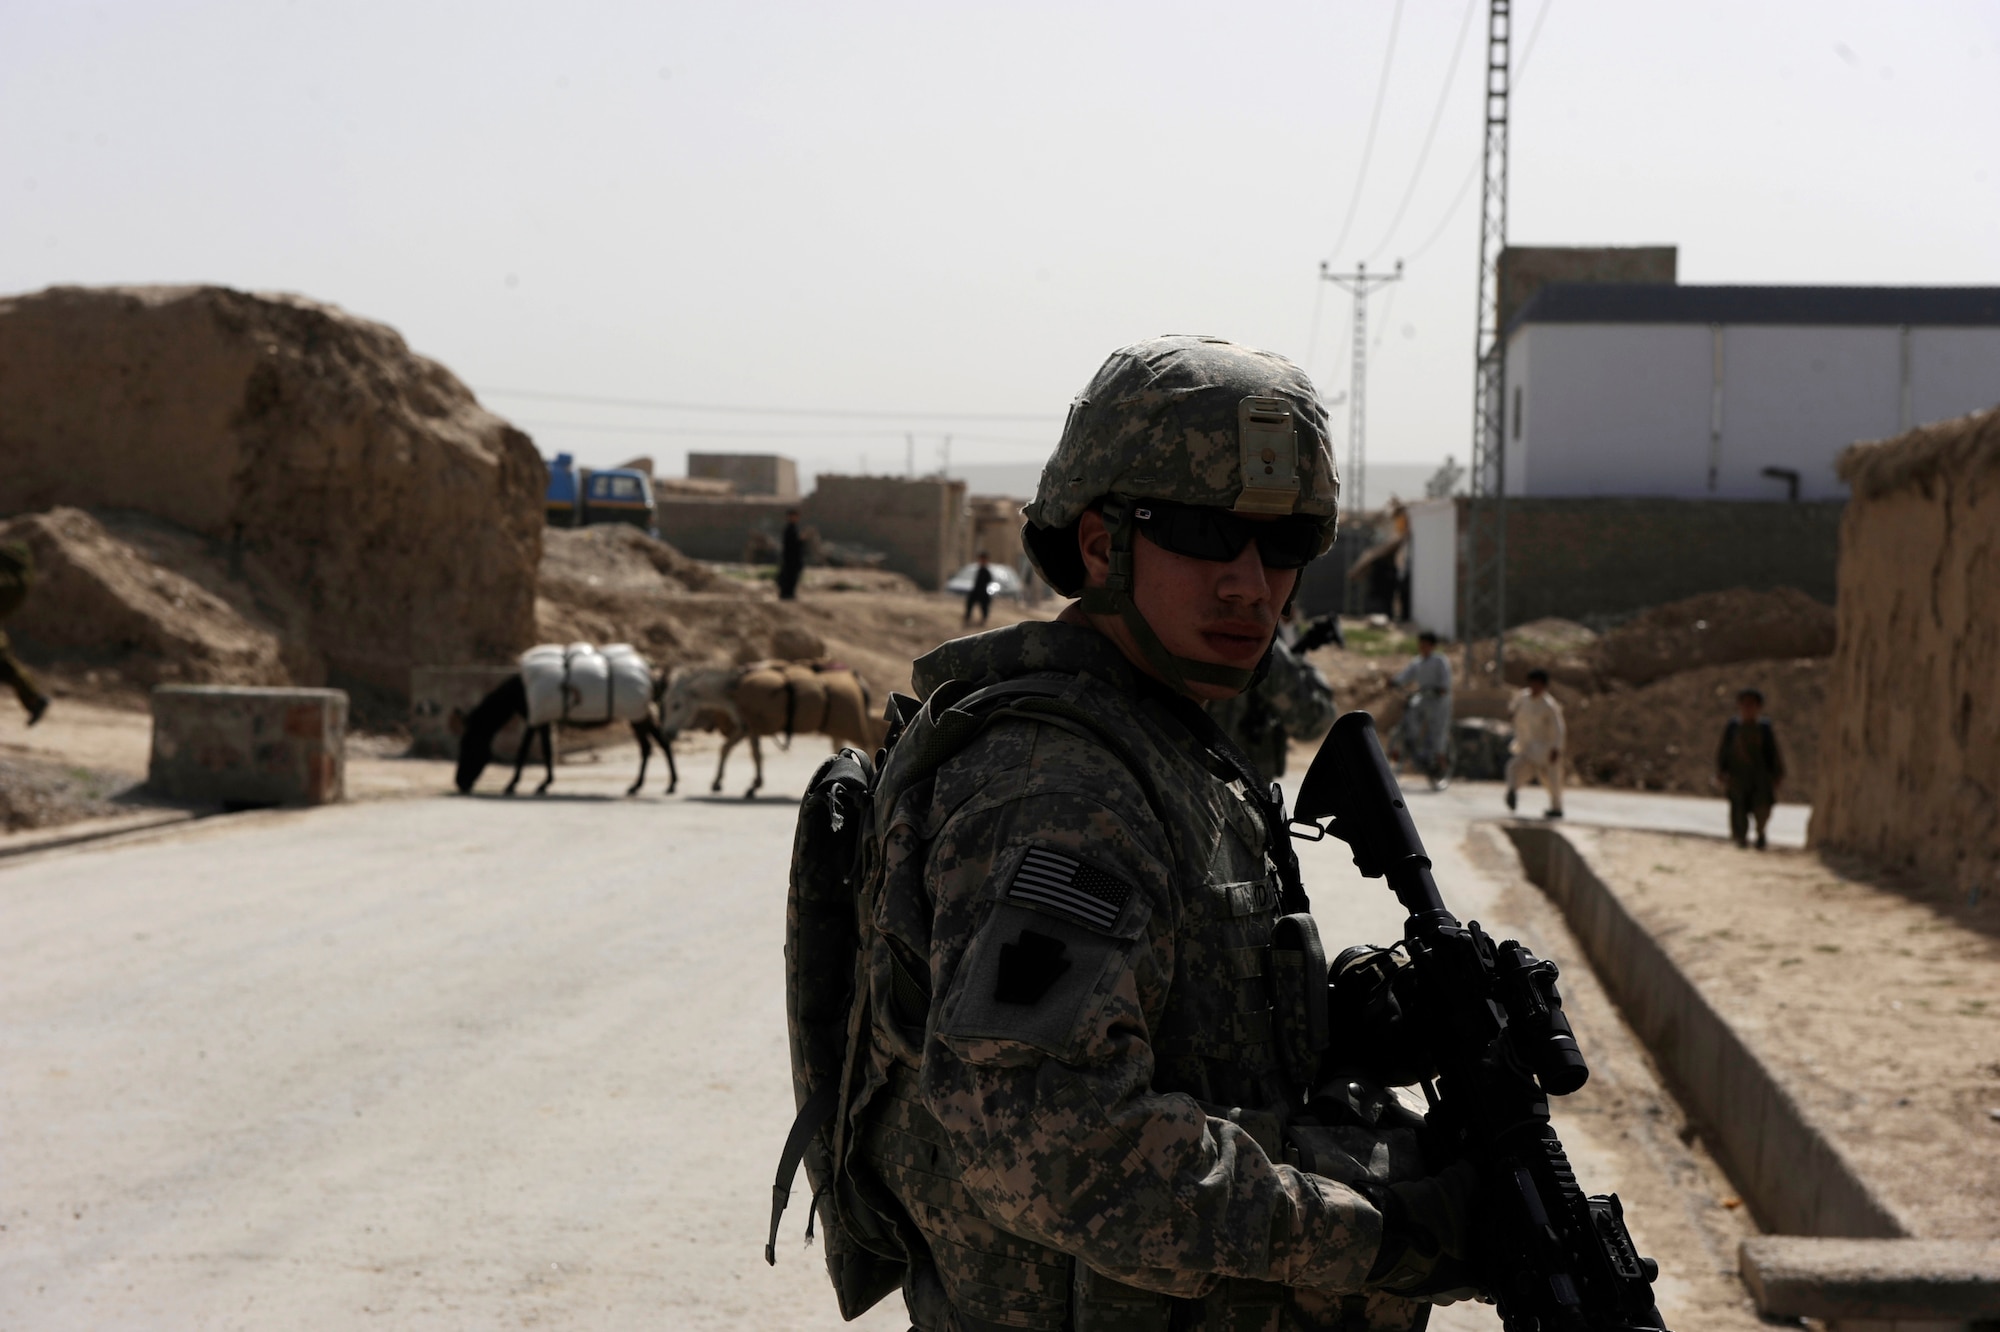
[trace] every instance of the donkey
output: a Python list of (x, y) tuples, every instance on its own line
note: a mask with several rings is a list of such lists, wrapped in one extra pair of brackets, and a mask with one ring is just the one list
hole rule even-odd
[(730, 751), (747, 737), (757, 774), (743, 798), (753, 798), (764, 783), (760, 738), (778, 735), (784, 747), (795, 733), (825, 733), (837, 748), (845, 741), (872, 753), (886, 735), (886, 723), (872, 718), (869, 688), (855, 671), (831, 662), (768, 662), (734, 668), (683, 668), (670, 673), (657, 705), (657, 723), (671, 735), (695, 727), (716, 731), (725, 737), (711, 791), (720, 791)]
[[(523, 670), (496, 687), (466, 716), (454, 784), (461, 793), (468, 794), (492, 758), (492, 740), (509, 721), (518, 717), (528, 720), (516, 755), (513, 774), (503, 793), (514, 795), (536, 738), (541, 738), (546, 776), (533, 794), (543, 795), (554, 780), (552, 728), (555, 720), (535, 721), (535, 716), (548, 708), (534, 706), (526, 672), (547, 666), (529, 659), (550, 650), (544, 647), (523, 655)], [(669, 794), (677, 787), (678, 775), (671, 744), (675, 732), (661, 728), (654, 713), (665, 682), (647, 670), (643, 710), (633, 717), (629, 699), (622, 699), (623, 707), (607, 706), (603, 719), (563, 722), (578, 729), (593, 729), (626, 720), (640, 749), (641, 760), (638, 775), (625, 794), (634, 796), (642, 789), (650, 759), (653, 740), (657, 740), (670, 770)]]

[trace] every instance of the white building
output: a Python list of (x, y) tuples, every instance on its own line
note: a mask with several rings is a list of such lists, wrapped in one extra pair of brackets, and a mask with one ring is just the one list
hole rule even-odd
[(1540, 497), (1608, 496), (1701, 499), (1786, 499), (1795, 472), (1798, 499), (1843, 499), (1833, 462), (1847, 445), (2000, 404), (2000, 288), (1776, 287), (1558, 283), (1542, 287), (1522, 307), (1506, 331), (1506, 487), (1509, 495)]

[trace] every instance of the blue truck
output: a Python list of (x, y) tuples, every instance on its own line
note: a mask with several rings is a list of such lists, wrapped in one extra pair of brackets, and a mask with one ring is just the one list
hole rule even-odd
[(548, 526), (577, 527), (611, 522), (631, 524), (657, 536), (657, 510), (650, 477), (646, 472), (633, 468), (592, 469), (576, 467), (573, 455), (564, 451), (549, 466), (549, 479), (545, 497), (545, 510)]

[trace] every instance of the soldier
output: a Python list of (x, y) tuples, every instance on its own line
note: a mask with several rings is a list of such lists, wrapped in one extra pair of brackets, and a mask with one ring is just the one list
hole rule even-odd
[(1755, 848), (1766, 850), (1768, 820), (1786, 771), (1771, 722), (1761, 716), (1764, 700), (1761, 690), (1746, 687), (1738, 694), (1738, 716), (1727, 722), (1717, 754), (1718, 782), (1727, 792), (1732, 840), (1740, 847), (1747, 847), (1751, 821), (1755, 817)]
[[(996, 682), (1054, 682), (1048, 708), (999, 712), (926, 779), (875, 808), (866, 935), (868, 1014), (840, 1141), (859, 1196), (893, 1198), (910, 1320), (920, 1332), (1421, 1328), (1430, 1297), (1461, 1294), (1470, 1171), (1428, 1177), (1399, 1150), (1304, 1154), (1292, 1134), (1335, 1110), (1288, 1051), (1299, 1046), (1274, 998), (1273, 933), (1305, 909), (1281, 808), (1201, 708), (1250, 684), (1305, 564), (1332, 544), (1338, 495), (1322, 409), (1305, 374), (1284, 359), (1211, 338), (1174, 335), (1116, 351), (1076, 401), (1027, 515), (1023, 538), (1046, 581), (1077, 601), (1052, 622), (1028, 622), (945, 644), (914, 664), (915, 688), (938, 702)], [(897, 792), (899, 766), (925, 762), (922, 745), (891, 747), (877, 789)], [(1393, 1155), (1408, 1169), (1392, 1178), (1379, 1166)]]
[(1284, 776), (1290, 739), (1310, 740), (1324, 734), (1337, 712), (1331, 686), (1317, 668), (1277, 637), (1272, 644), (1267, 672), (1261, 680), (1237, 696), (1210, 703), (1207, 710), (1218, 726), (1255, 763), (1266, 784)]
[(1439, 639), (1435, 633), (1426, 629), (1418, 636), (1419, 656), (1404, 667), (1393, 679), (1395, 686), (1416, 685), (1399, 730), (1411, 760), (1427, 778), (1432, 789), (1440, 789), (1445, 783), (1452, 723), (1452, 673), (1448, 662), (1436, 651)]
[(1511, 812), (1517, 808), (1517, 791), (1521, 784), (1539, 779), (1548, 794), (1549, 805), (1544, 816), (1553, 819), (1562, 817), (1563, 780), (1562, 753), (1566, 738), (1566, 728), (1561, 705), (1549, 691), (1550, 676), (1546, 669), (1534, 668), (1527, 673), (1526, 686), (1509, 703), (1515, 731), (1510, 746), (1512, 754), (1506, 768), (1506, 806)]
[[(4, 622), (23, 602), (34, 580), (32, 555), (25, 545), (12, 542), (0, 543), (0, 622)], [(0, 685), (11, 686), (28, 716), (28, 725), (33, 726), (42, 718), (50, 702), (32, 676), (13, 654), (4, 630), (0, 630)]]

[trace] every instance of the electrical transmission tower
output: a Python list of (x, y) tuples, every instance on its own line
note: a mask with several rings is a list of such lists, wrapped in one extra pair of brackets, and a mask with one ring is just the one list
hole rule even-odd
[(1348, 465), (1344, 478), (1349, 514), (1356, 514), (1361, 510), (1365, 493), (1366, 448), (1365, 431), (1367, 353), (1367, 306), (1369, 293), (1376, 288), (1401, 279), (1403, 264), (1399, 259), (1392, 274), (1367, 274), (1365, 263), (1358, 262), (1353, 273), (1333, 273), (1324, 261), (1319, 271), (1322, 279), (1336, 284), (1353, 296), (1352, 364), (1349, 393), (1350, 423), (1348, 446)]
[[(1481, 668), (1490, 669), (1494, 686), (1504, 683), (1504, 657), (1506, 548), (1504, 331), (1500, 325), (1500, 267), (1507, 237), (1511, 0), (1490, 0), (1484, 109), (1485, 129), (1475, 349), (1476, 369), (1471, 466), (1471, 487), (1464, 558), (1463, 629), (1467, 685), (1479, 686)], [(1490, 636), (1493, 645), (1490, 663), (1475, 663), (1475, 641)]]

